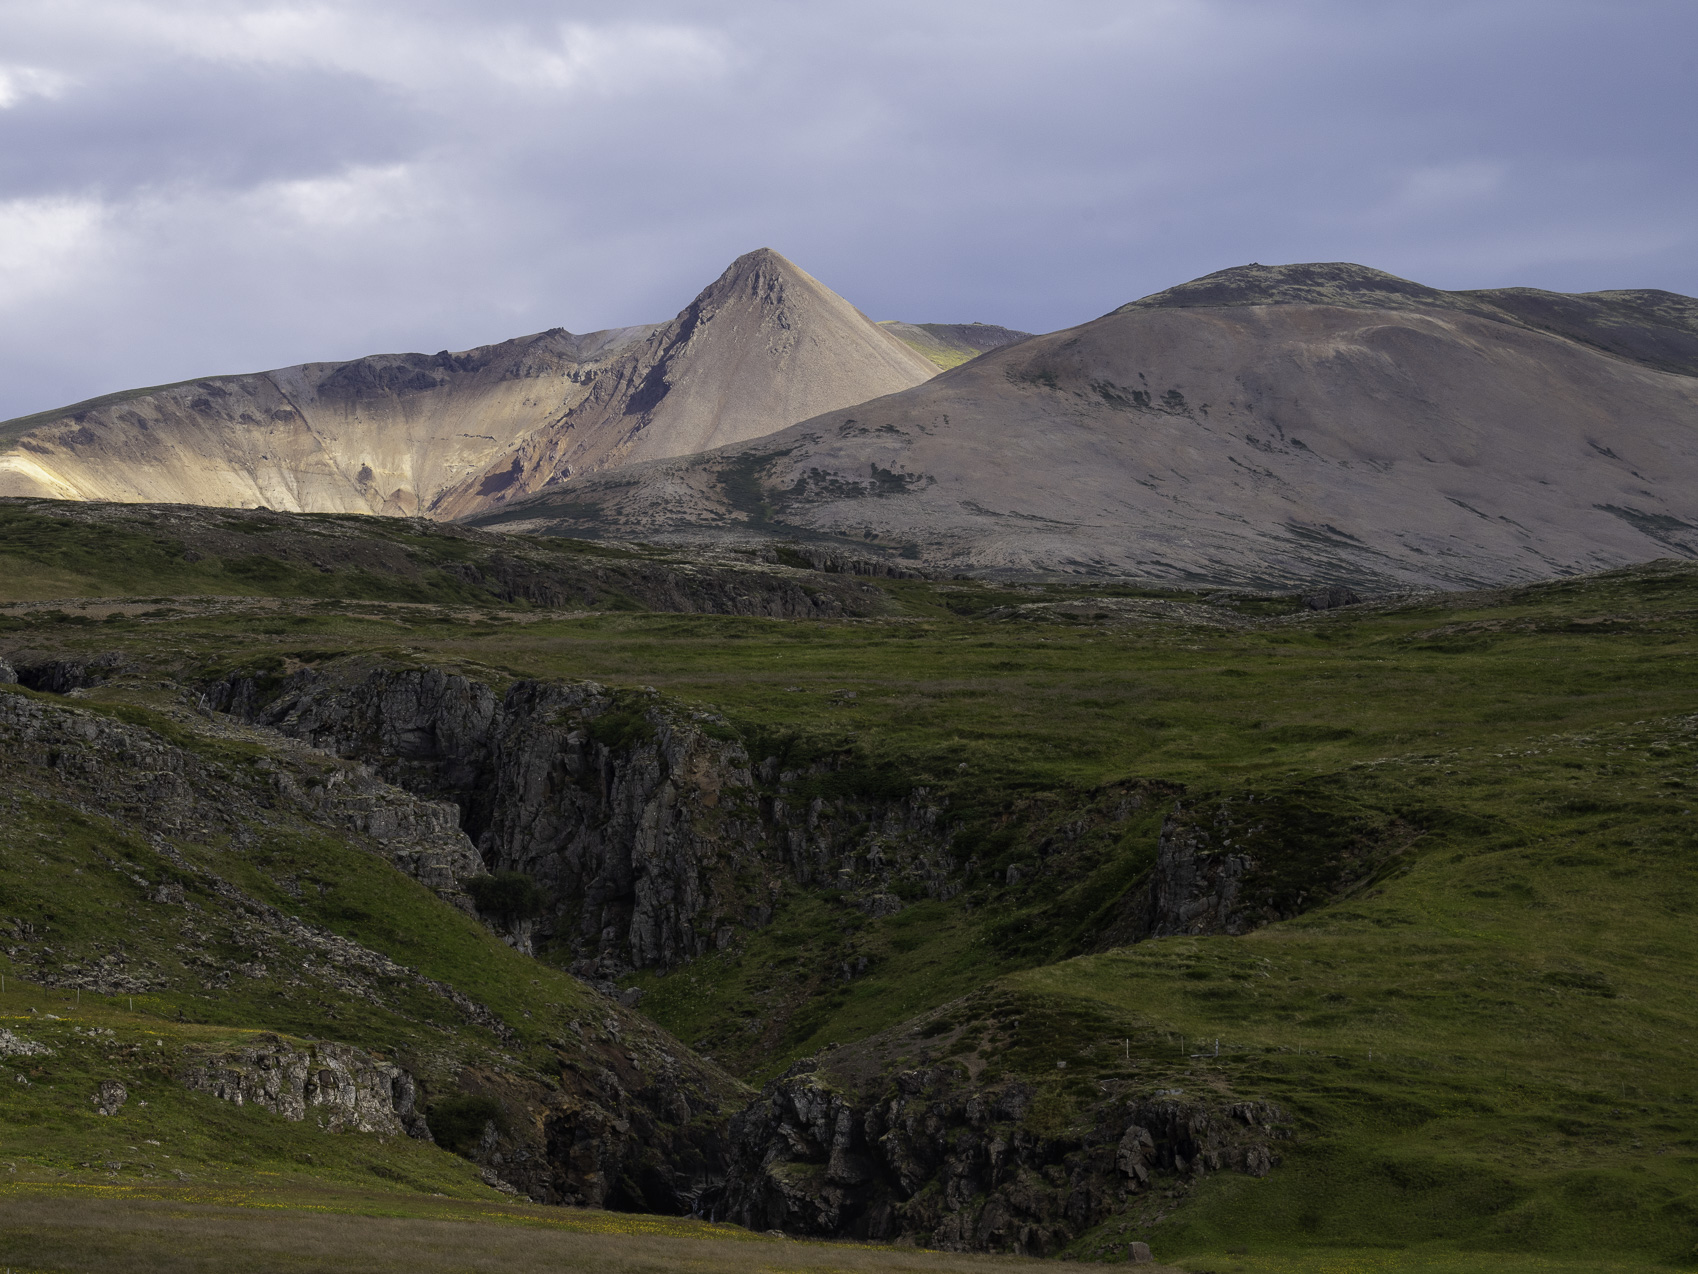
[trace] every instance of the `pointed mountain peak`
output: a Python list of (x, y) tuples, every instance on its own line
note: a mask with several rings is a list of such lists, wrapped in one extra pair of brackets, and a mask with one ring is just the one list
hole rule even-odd
[(838, 299), (836, 295), (781, 254), (772, 249), (763, 247), (740, 256), (731, 263), (717, 280), (699, 294), (697, 302), (709, 302), (747, 292), (758, 298), (773, 301), (781, 301), (785, 288), (799, 285), (818, 290), (822, 295)]
[(768, 247), (762, 247), (744, 254), (733, 261), (726, 271), (727, 276), (742, 272), (762, 268), (772, 268), (796, 270), (796, 266), (780, 253)]

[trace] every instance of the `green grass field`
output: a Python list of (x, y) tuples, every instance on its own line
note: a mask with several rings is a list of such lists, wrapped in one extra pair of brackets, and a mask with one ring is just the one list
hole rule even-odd
[[(891, 616), (818, 622), (619, 612), (564, 617), (538, 611), (332, 598), (210, 605), (160, 599), (113, 616), (63, 601), (0, 608), (0, 640), (54, 651), (124, 651), (156, 681), (192, 684), (238, 668), (282, 668), (361, 651), (455, 668), (500, 684), (516, 677), (589, 678), (718, 708), (754, 754), (838, 758), (846, 788), (870, 793), (923, 784), (943, 800), (985, 869), (959, 898), (871, 920), (822, 890), (787, 886), (772, 925), (693, 965), (639, 974), (645, 1014), (756, 1083), (824, 1043), (859, 1039), (947, 1003), (961, 1021), (980, 1021), (984, 1063), (1046, 1085), (1045, 1119), (1066, 1125), (1095, 1077), (1279, 1101), (1295, 1120), (1282, 1165), (1264, 1180), (1225, 1173), (1171, 1199), (1157, 1194), (1073, 1246), (1084, 1257), (1134, 1231), (1183, 1268), (1226, 1272), (1607, 1271), (1698, 1267), (1698, 996), (1698, 853), (1698, 569), (1666, 563), (1586, 580), (1310, 613), (1268, 600), (1170, 595), (1201, 610), (1181, 619), (1094, 618), (1091, 588), (886, 581)], [(1396, 852), (1366, 888), (1242, 937), (1161, 938), (1122, 949), (1104, 945), (1106, 910), (1147, 870), (1167, 800), (1087, 835), (1063, 871), (1041, 871), (1045, 833), (1123, 783), (1183, 785), (1190, 793), (1265, 797), (1333, 818), (1402, 828)], [(73, 1162), (131, 1162), (64, 1112), (6, 1122), (0, 1155), (55, 1161), (76, 1180), (108, 1179)], [(415, 949), (496, 1000), (513, 974), (445, 932)], [(253, 1145), (219, 1183), (289, 1170), (287, 1133), (208, 1125), (212, 1141)], [(400, 944), (417, 920), (369, 906), (367, 919), (319, 917)], [(476, 1182), (462, 1162), (433, 1151), (443, 1163), (405, 1169), (444, 1195)], [(134, 680), (80, 701), (109, 712), (169, 697)], [(368, 1168), (352, 1153), (297, 1177), (350, 1190)], [(234, 1000), (194, 1030), (236, 1029), (272, 1009)], [(1028, 1034), (1009, 1038), (993, 1025), (1004, 1003), (1023, 1005)], [(355, 863), (331, 857), (325, 869), (376, 897)], [(848, 956), (867, 957), (867, 975), (844, 984), (829, 972)], [(263, 853), (315, 857), (321, 846), (277, 843)]]

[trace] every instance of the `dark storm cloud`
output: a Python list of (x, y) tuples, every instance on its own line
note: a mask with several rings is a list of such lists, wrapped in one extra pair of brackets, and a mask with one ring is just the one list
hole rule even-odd
[(1660, 287), (1698, 292), (1694, 226), (1698, 9), (1681, 2), (1209, 0), (1054, 0), (1048, 5), (938, 2), (625, 4), (299, 2), (69, 1), (0, 7), (0, 387), (0, 415), (137, 383), (387, 349), (461, 347), (558, 324), (580, 330), (668, 317), (740, 251), (775, 246), (877, 317), (1001, 322), (1043, 331), (1089, 318), (1137, 295), (1240, 261), (1354, 259), (1441, 286)]

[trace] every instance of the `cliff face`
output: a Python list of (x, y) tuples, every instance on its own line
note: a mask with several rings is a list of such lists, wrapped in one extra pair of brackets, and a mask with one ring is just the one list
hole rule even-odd
[(593, 683), (515, 682), (501, 697), (484, 684), (431, 668), (399, 668), (352, 662), (301, 671), (276, 687), (240, 675), (213, 687), (206, 701), (343, 757), (361, 760), (402, 788), (460, 804), (464, 826), (491, 872), (525, 872), (552, 895), (551, 911), (515, 940), (566, 944), (579, 974), (603, 982), (636, 968), (672, 966), (726, 946), (739, 926), (764, 926), (783, 881), (837, 887), (870, 915), (901, 909), (897, 889), (947, 899), (960, 890), (963, 876), (942, 809), (923, 788), (889, 800), (806, 796), (810, 771), (781, 769), (775, 758), (752, 763), (742, 741), (713, 713), (688, 713), (650, 693), (615, 692)]
[(1264, 1177), (1279, 1161), (1278, 1142), (1288, 1135), (1285, 1113), (1270, 1103), (1221, 1098), (1140, 1098), (1093, 1083), (1099, 1100), (1055, 1116), (1058, 1090), (1040, 1077), (980, 1084), (968, 1062), (942, 1060), (908, 1069), (867, 1064), (880, 1040), (801, 1062), (731, 1121), (729, 1173), (722, 1206), (725, 1217), (744, 1225), (810, 1235), (909, 1240), (950, 1250), (1051, 1253), (1114, 1214), (1141, 1212), (1138, 1197), (1159, 1189), (1183, 1192), (1199, 1177), (1226, 1170)]

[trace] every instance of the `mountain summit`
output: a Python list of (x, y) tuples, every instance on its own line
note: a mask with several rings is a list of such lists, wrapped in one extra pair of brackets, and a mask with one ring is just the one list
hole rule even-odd
[(475, 476), (442, 493), (429, 507), (434, 516), (458, 517), (535, 491), (555, 481), (620, 464), (706, 450), (763, 436), (806, 418), (918, 385), (938, 372), (934, 364), (775, 251), (765, 248), (743, 255), (681, 312), (596, 374), (589, 395)]
[(126, 391), (0, 425), (0, 495), (274, 508), (279, 510), (452, 516), (478, 511), (562, 478), (630, 460), (677, 455), (760, 436), (807, 417), (918, 385), (938, 368), (776, 252), (763, 248), (741, 257), (671, 322), (578, 335), (558, 329), (468, 351), (385, 355)]

